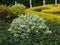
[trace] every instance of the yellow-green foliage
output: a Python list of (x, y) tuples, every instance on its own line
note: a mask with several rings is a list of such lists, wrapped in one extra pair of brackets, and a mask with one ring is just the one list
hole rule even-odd
[(8, 10), (8, 7), (5, 5), (0, 5), (0, 12), (4, 12)]
[[(47, 20), (54, 21), (60, 23), (60, 16), (58, 16), (52, 13), (56, 13), (60, 12), (60, 4), (57, 5), (52, 5), (40, 6), (31, 8), (26, 10), (25, 12), (28, 13), (32, 13), (37, 14)], [(39, 12), (39, 10), (40, 10), (40, 11)]]
[(24, 13), (24, 11), (26, 7), (22, 4), (18, 4), (14, 5), (9, 8), (10, 12), (11, 12), (15, 15), (19, 15), (23, 13)]

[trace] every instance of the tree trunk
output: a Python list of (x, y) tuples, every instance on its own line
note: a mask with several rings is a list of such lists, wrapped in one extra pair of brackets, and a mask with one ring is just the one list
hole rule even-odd
[(30, 4), (30, 9), (32, 6), (32, 0), (29, 0)]
[(55, 5), (57, 5), (57, 0), (55, 0)]
[(43, 0), (43, 7), (45, 4), (45, 0)]
[(15, 6), (17, 3), (17, 1), (15, 1)]

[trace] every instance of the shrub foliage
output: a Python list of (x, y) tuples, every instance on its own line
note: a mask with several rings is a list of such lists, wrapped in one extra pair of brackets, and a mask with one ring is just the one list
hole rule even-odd
[(26, 13), (25, 12), (26, 7), (24, 5), (20, 4), (15, 4), (17, 5), (8, 6), (4, 5), (0, 5), (0, 18), (3, 19), (13, 19), (17, 17), (18, 17), (18, 15)]
[(13, 12), (13, 15), (19, 15), (23, 13), (25, 12), (23, 11), (27, 8), (22, 4), (18, 4), (11, 6), (9, 9), (12, 14)]
[(6, 19), (7, 16), (9, 11), (7, 6), (5, 5), (0, 5), (0, 18), (5, 19)]
[[(36, 14), (42, 17), (47, 20), (55, 22), (60, 23), (60, 15), (59, 17), (60, 13), (60, 4), (56, 5), (52, 5), (40, 6), (31, 8), (26, 10), (25, 12), (27, 13), (31, 13)], [(59, 13), (59, 14), (58, 15), (58, 13)]]
[[(44, 40), (44, 38), (47, 38), (46, 36), (51, 34), (52, 33), (49, 29), (45, 23), (45, 20), (42, 18), (34, 14), (29, 14), (27, 15), (22, 15), (18, 18), (14, 19), (12, 23), (11, 22), (11, 26), (8, 30), (16, 39), (14, 40), (19, 42), (16, 43), (19, 43), (21, 45), (33, 45), (37, 44), (38, 45), (42, 45), (43, 44), (44, 45), (45, 41), (48, 41), (46, 40), (48, 39)], [(18, 40), (18, 39), (19, 39), (20, 40)]]

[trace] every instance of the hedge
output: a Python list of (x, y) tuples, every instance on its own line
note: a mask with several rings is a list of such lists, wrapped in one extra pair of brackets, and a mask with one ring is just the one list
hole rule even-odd
[[(59, 8), (60, 7), (60, 4), (56, 5), (37, 6), (37, 7), (33, 7), (34, 8), (26, 9), (26, 11), (25, 11), (26, 13), (34, 13), (34, 14), (37, 14), (45, 19), (50, 21), (57, 22), (57, 23), (60, 23), (60, 16), (58, 16), (53, 14), (54, 12), (60, 12), (60, 8)], [(39, 11), (39, 9), (41, 10)], [(53, 13), (52, 13), (53, 12)]]

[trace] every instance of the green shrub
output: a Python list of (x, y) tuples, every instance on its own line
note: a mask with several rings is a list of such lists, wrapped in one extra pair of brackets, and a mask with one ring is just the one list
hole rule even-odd
[(15, 4), (17, 5), (14, 5), (10, 6), (12, 5), (8, 6), (4, 5), (0, 5), (0, 18), (5, 20), (10, 19), (8, 20), (12, 20), (17, 17), (18, 17), (18, 15), (26, 13), (24, 12), (26, 7), (24, 5), (20, 4)]
[(7, 30), (15, 37), (16, 45), (43, 45), (41, 44), (45, 45), (43, 44), (47, 42), (44, 41), (48, 40), (44, 38), (48, 38), (47, 35), (50, 35), (52, 33), (49, 29), (45, 23), (45, 20), (42, 18), (34, 14), (29, 14), (27, 15), (22, 15), (18, 18), (14, 19), (12, 23), (11, 22), (11, 27)]
[[(4, 20), (1, 20), (0, 18), (0, 45), (10, 45), (8, 44), (9, 42), (8, 43), (9, 38), (10, 37), (11, 37), (8, 33), (7, 29), (9, 28), (9, 24), (11, 23), (9, 23)], [(9, 36), (9, 37), (8, 37), (8, 36)]]
[(26, 13), (24, 12), (26, 8), (23, 4), (15, 4), (17, 5), (12, 5), (9, 9), (12, 14), (17, 16), (18, 15)]
[(9, 12), (8, 7), (5, 5), (0, 5), (0, 18), (2, 19), (6, 19)]

